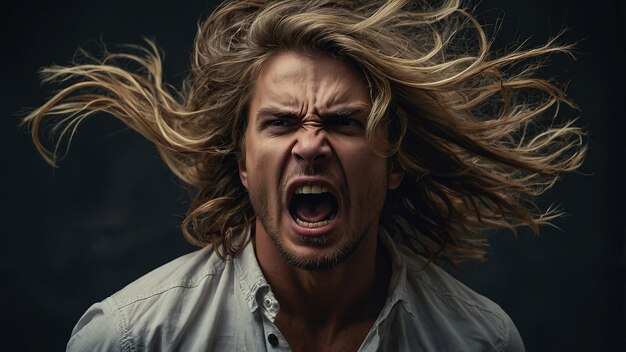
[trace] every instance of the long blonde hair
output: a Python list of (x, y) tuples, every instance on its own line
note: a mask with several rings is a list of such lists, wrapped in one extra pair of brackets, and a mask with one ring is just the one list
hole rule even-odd
[[(493, 54), (486, 34), (474, 17), (460, 7), (459, 0), (446, 0), (438, 7), (401, 0), (379, 1), (289, 0), (285, 1), (227, 1), (216, 9), (199, 27), (193, 50), (190, 72), (180, 93), (163, 82), (161, 58), (154, 42), (122, 53), (106, 52), (100, 59), (83, 52), (84, 62), (65, 67), (53, 66), (41, 70), (45, 82), (60, 82), (65, 87), (23, 120), (31, 125), (33, 141), (46, 160), (55, 165), (57, 152), (46, 149), (39, 139), (42, 120), (55, 117), (53, 132), (59, 132), (57, 148), (65, 135), (71, 137), (82, 120), (100, 111), (114, 116), (155, 144), (165, 163), (181, 180), (198, 190), (181, 228), (186, 238), (196, 246), (214, 245), (223, 258), (237, 254), (245, 241), (238, 235), (252, 227), (255, 215), (238, 175), (237, 158), (241, 150), (250, 90), (266, 58), (279, 51), (289, 51), (330, 54), (359, 68), (368, 81), (373, 103), (367, 129), (370, 140), (375, 138), (376, 127), (383, 123), (389, 131), (386, 152), (392, 166), (406, 171), (400, 188), (389, 193), (381, 217), (381, 227), (402, 237), (409, 246), (430, 258), (457, 262), (484, 257), (487, 231), (526, 225), (537, 233), (538, 227), (560, 214), (555, 210), (539, 211), (532, 200), (552, 186), (561, 173), (579, 168), (586, 150), (582, 131), (569, 121), (559, 122), (557, 114), (560, 104), (572, 105), (555, 84), (535, 76), (539, 58), (557, 52), (568, 53), (570, 47), (557, 45), (553, 40), (538, 48), (519, 49), (500, 55)], [(121, 68), (126, 65), (138, 65), (136, 70)]]

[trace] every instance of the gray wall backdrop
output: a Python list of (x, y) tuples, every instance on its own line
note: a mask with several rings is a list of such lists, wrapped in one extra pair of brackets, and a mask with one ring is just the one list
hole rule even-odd
[[(166, 54), (165, 72), (169, 82), (178, 85), (184, 75), (197, 21), (206, 16), (214, 5), (203, 0), (181, 1), (114, 0), (104, 1), (4, 1), (0, 5), (0, 100), (3, 194), (0, 198), (3, 227), (0, 251), (1, 350), (62, 350), (76, 321), (93, 302), (99, 301), (150, 270), (192, 249), (180, 235), (179, 224), (187, 209), (189, 194), (161, 163), (153, 147), (115, 121), (104, 116), (95, 117), (81, 125), (68, 156), (55, 171), (37, 155), (25, 131), (17, 127), (19, 112), (42, 103), (52, 90), (41, 87), (35, 70), (45, 65), (68, 63), (78, 45), (92, 47), (93, 40), (101, 39), (106, 43), (140, 43), (144, 36), (155, 38)], [(502, 26), (495, 44), (502, 49), (530, 37), (529, 43), (539, 44), (568, 27), (564, 40), (578, 42), (576, 61), (560, 57), (545, 72), (569, 83), (569, 94), (582, 108), (580, 123), (589, 129), (590, 151), (582, 173), (569, 175), (541, 200), (544, 207), (553, 202), (562, 204), (569, 215), (556, 223), (561, 230), (546, 228), (539, 238), (522, 231), (517, 239), (505, 233), (494, 236), (488, 262), (468, 264), (456, 275), (474, 289), (498, 302), (514, 319), (529, 351), (626, 351), (624, 289), (624, 218), (624, 149), (625, 9), (623, 0), (575, 1), (559, 0), (481, 1), (476, 15), (492, 29), (500, 17)]]

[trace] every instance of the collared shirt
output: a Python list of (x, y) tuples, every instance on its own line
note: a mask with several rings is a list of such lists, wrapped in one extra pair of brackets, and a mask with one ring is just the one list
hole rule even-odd
[[(249, 241), (240, 254), (224, 262), (208, 247), (181, 257), (149, 273), (103, 301), (93, 305), (76, 324), (67, 347), (67, 351), (290, 351), (289, 345), (274, 322), (281, 307), (260, 269), (253, 247)], [(392, 259), (392, 275), (385, 305), (358, 351), (525, 351), (518, 332), (508, 315), (496, 304), (466, 287), (434, 264), (426, 265), (426, 260), (382, 234), (381, 239)]]

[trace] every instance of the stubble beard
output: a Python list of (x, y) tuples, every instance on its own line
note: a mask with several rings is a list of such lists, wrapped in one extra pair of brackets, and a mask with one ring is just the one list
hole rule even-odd
[[(326, 271), (335, 267), (350, 257), (358, 248), (360, 244), (367, 235), (373, 225), (372, 219), (378, 218), (380, 214), (380, 210), (372, 212), (356, 212), (362, 215), (354, 223), (359, 224), (358, 228), (347, 229), (348, 233), (345, 240), (341, 241), (336, 249), (328, 253), (321, 253), (314, 256), (300, 256), (288, 250), (280, 237), (280, 215), (277, 217), (273, 217), (270, 212), (271, 207), (268, 201), (267, 193), (264, 189), (256, 193), (252, 187), (249, 190), (249, 195), (252, 206), (258, 219), (271, 240), (287, 264), (299, 269), (310, 271)], [(326, 247), (328, 237), (300, 237), (300, 243), (310, 248), (322, 248)], [(362, 200), (363, 204), (370, 204), (373, 200), (372, 194), (368, 194), (366, 199)]]

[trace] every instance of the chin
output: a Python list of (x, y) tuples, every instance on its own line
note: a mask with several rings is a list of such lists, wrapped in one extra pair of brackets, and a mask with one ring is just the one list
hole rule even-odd
[(302, 270), (313, 271), (326, 271), (334, 268), (349, 258), (358, 248), (362, 238), (352, 238), (351, 240), (340, 243), (332, 243), (332, 236), (320, 236), (312, 237), (298, 236), (298, 243), (291, 249), (281, 241), (273, 236), (270, 237), (276, 246), (281, 255), (287, 264)]

